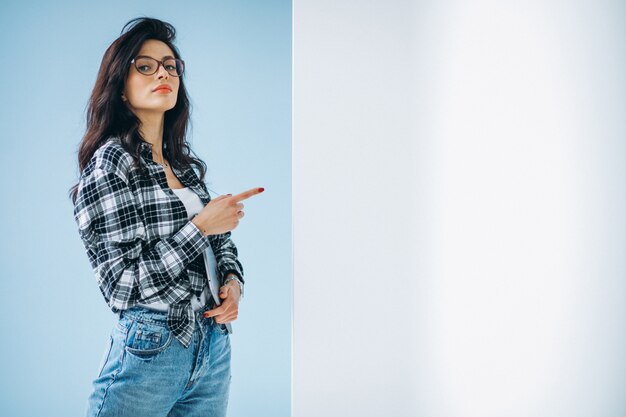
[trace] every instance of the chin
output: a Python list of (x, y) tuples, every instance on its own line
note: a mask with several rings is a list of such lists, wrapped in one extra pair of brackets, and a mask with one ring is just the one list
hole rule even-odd
[(161, 111), (163, 112), (168, 111), (172, 109), (176, 106), (176, 102), (175, 102), (164, 105), (158, 106), (152, 109), (155, 111)]

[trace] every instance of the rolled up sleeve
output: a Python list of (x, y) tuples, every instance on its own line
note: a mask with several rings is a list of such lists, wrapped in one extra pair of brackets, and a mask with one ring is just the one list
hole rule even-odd
[(243, 267), (238, 259), (238, 250), (231, 238), (231, 232), (225, 232), (227, 233), (212, 236), (211, 245), (216, 258), (217, 266), (220, 275), (220, 279), (222, 282), (229, 273), (237, 275), (243, 285), (244, 282), (243, 271)]
[(191, 221), (167, 238), (162, 238), (148, 244), (145, 224), (139, 214), (135, 197), (125, 180), (116, 172), (96, 168), (79, 182), (75, 203), (74, 216), (79, 228), (79, 233), (87, 251), (100, 288), (109, 306), (116, 309), (125, 309), (137, 302), (159, 301), (170, 304), (179, 302), (187, 298), (190, 290), (190, 284), (181, 274), (188, 264), (201, 254), (210, 242)]

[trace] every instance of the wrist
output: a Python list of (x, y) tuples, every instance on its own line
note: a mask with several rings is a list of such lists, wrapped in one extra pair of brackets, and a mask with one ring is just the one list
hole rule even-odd
[(242, 299), (244, 290), (243, 289), (243, 284), (236, 274), (229, 273), (224, 281), (224, 285), (227, 285), (233, 287), (233, 289), (238, 289), (239, 291), (240, 299), (241, 297)]
[(203, 235), (205, 237), (207, 237), (209, 235), (209, 231), (203, 226), (197, 218), (197, 215), (194, 215), (191, 221), (198, 229)]

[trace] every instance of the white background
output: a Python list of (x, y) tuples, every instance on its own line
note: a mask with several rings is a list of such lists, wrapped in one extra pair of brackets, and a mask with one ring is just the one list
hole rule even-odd
[(296, 0), (293, 4), (293, 210), (294, 281), (292, 416), (565, 417), (626, 415), (625, 307), (625, 121), (625, 7), (621, 2), (371, 1)]

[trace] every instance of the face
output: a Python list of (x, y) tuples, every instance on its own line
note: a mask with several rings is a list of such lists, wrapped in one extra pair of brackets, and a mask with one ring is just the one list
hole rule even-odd
[[(145, 75), (139, 72), (133, 63), (129, 63), (130, 69), (125, 85), (123, 99), (132, 111), (137, 115), (148, 115), (151, 113), (158, 113), (162, 114), (166, 111), (171, 109), (176, 105), (177, 97), (180, 81), (179, 77), (173, 76), (166, 71), (163, 65), (159, 65), (157, 72), (151, 75)], [(149, 56), (160, 61), (164, 60), (164, 57), (174, 57), (173, 51), (162, 41), (149, 39), (145, 41), (137, 55)], [(162, 90), (153, 90), (163, 84), (170, 86), (172, 91)]]

